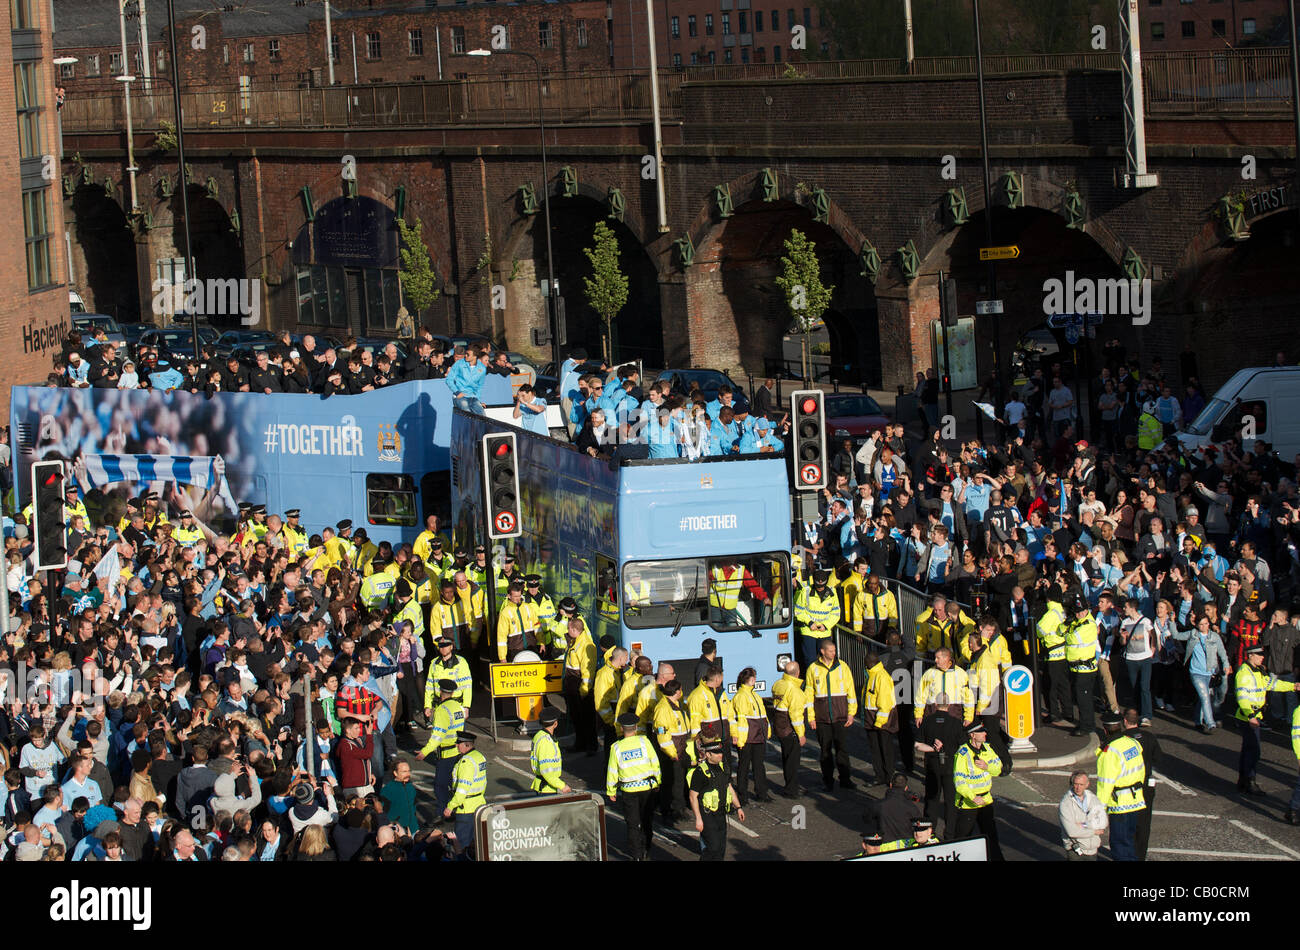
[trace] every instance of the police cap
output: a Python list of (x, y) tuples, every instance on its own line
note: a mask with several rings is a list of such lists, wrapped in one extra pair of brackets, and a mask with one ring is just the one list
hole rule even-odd
[(617, 721), (620, 726), (624, 728), (635, 728), (639, 723), (639, 717), (633, 712), (629, 711), (624, 713), (618, 717)]
[(477, 545), (474, 549), (474, 553), (477, 554), (486, 553), (486, 548), (482, 545)]
[(542, 710), (539, 716), (539, 721), (544, 725), (548, 725), (559, 721), (560, 717), (559, 711), (553, 707), (547, 707)]
[(571, 597), (564, 597), (558, 604), (558, 609), (565, 611), (576, 611), (578, 607), (576, 600)]
[(1102, 725), (1107, 728), (1119, 727), (1123, 722), (1122, 714), (1112, 711), (1105, 711), (1100, 717)]
[(1246, 651), (1246, 655), (1265, 655), (1265, 648), (1262, 646), (1251, 646)]
[(253, 513), (258, 514), (265, 514), (267, 510), (266, 505), (262, 504), (258, 504), (251, 509)]
[(349, 519), (343, 519), (337, 523), (336, 530), (340, 531), (349, 530), (352, 526), (352, 521)]
[(458, 688), (458, 684), (455, 680), (447, 678), (438, 679), (438, 687), (441, 692), (451, 694), (456, 692)]
[(238, 505), (238, 509), (240, 513), (244, 513), (250, 511), (252, 507), (250, 503), (244, 502), (240, 502)]
[(300, 508), (292, 508), (294, 509), (289, 509), (285, 512), (286, 518), (296, 518), (300, 517)]
[(987, 729), (985, 725), (977, 719), (967, 729), (968, 734), (973, 736), (980, 733), (987, 734)]
[(913, 828), (918, 831), (925, 830), (933, 830), (934, 824), (932, 820), (927, 818), (917, 818), (913, 820)]
[(448, 637), (443, 636), (436, 639), (435, 645), (440, 648), (446, 646), (454, 646), (454, 641)]
[(181, 511), (180, 516), (182, 519), (187, 518), (192, 518), (193, 516), (192, 512), (189, 509)]
[(150, 491), (141, 496), (144, 501), (149, 502), (159, 501), (159, 497), (158, 493), (154, 491)]
[(431, 540), (430, 544), (431, 548), (436, 549), (441, 549), (443, 546), (443, 541), (436, 537)]
[(460, 560), (464, 560), (468, 559), (468, 552), (462, 548), (458, 548), (453, 553), (454, 558)]
[(457, 742), (460, 743), (474, 744), (477, 738), (475, 734), (467, 731), (458, 731), (457, 736)]
[(541, 584), (541, 574), (532, 573), (525, 575), (524, 580), (530, 586), (536, 586)]
[(817, 569), (813, 571), (813, 577), (814, 583), (820, 585), (828, 582), (831, 574), (830, 570), (824, 569)]
[(703, 751), (707, 753), (723, 754), (724, 749), (722, 742), (711, 741), (713, 742), (708, 742), (703, 745)]
[(879, 832), (871, 831), (863, 831), (861, 835), (861, 839), (864, 844), (873, 845), (883, 845), (883, 838)]

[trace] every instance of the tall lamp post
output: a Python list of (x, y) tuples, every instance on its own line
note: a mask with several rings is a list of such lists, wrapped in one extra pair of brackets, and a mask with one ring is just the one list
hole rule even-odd
[[(974, 34), (976, 53), (977, 80), (982, 159), (983, 163), (984, 214), (987, 247), (994, 247), (992, 212), (991, 181), (982, 53), (980, 18), (980, 0), (973, 0)], [(1003, 395), (1000, 338), (1000, 318), (996, 313), (991, 315), (993, 326), (994, 358), (994, 393), (997, 406), (1001, 405)], [(990, 299), (997, 299), (996, 277), (996, 263), (990, 259), (988, 263), (988, 295)]]
[(521, 55), (532, 61), (537, 73), (538, 101), (538, 111), (541, 145), (541, 164), (542, 168), (544, 220), (545, 225), (548, 281), (548, 291), (546, 295), (547, 319), (551, 341), (552, 357), (557, 373), (560, 365), (560, 354), (557, 321), (558, 312), (554, 300), (558, 296), (554, 274), (549, 201), (549, 177), (547, 163), (543, 97), (543, 80), (541, 64), (535, 55), (521, 50), (507, 49), (499, 50), (478, 49), (468, 52), (470, 56), (485, 57), (496, 55)]

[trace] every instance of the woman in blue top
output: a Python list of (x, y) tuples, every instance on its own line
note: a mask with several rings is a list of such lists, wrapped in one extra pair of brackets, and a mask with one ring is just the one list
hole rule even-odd
[(525, 383), (519, 387), (515, 397), (515, 405), (511, 414), (520, 427), (528, 431), (543, 435), (550, 435), (546, 422), (546, 401), (538, 396), (532, 386)]
[(1195, 630), (1175, 631), (1173, 635), (1176, 640), (1186, 641), (1185, 662), (1194, 688), (1200, 701), (1198, 724), (1201, 732), (1208, 735), (1217, 725), (1216, 715), (1210, 691), (1210, 685), (1214, 675), (1221, 671), (1225, 681), (1231, 672), (1228, 656), (1222, 640), (1214, 626), (1214, 620), (1208, 612), (1202, 612), (1196, 618)]

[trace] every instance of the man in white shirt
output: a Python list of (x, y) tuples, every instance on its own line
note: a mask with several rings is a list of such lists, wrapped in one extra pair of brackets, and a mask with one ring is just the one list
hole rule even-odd
[(1075, 771), (1070, 778), (1070, 788), (1063, 797), (1058, 808), (1060, 826), (1068, 861), (1089, 861), (1096, 860), (1101, 841), (1108, 828), (1108, 816), (1105, 808), (1095, 794), (1090, 789), (1090, 780), (1087, 772)]
[(1119, 638), (1125, 648), (1125, 662), (1131, 687), (1135, 693), (1141, 716), (1140, 726), (1150, 726), (1152, 713), (1151, 680), (1155, 643), (1154, 626), (1151, 620), (1141, 614), (1139, 600), (1130, 597), (1124, 601), (1125, 616), (1119, 626)]

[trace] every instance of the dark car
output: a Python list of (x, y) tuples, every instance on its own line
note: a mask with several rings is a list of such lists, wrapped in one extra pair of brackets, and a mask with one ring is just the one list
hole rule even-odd
[[(194, 357), (193, 337), (193, 331), (188, 327), (170, 327), (162, 329), (150, 329), (140, 337), (139, 344), (158, 348), (159, 358), (172, 363)], [(198, 336), (200, 347), (215, 342), (215, 333), (211, 339), (206, 338), (201, 327)]]
[(729, 385), (733, 392), (733, 405), (738, 411), (747, 412), (749, 408), (749, 400), (741, 387), (724, 372), (710, 369), (664, 369), (654, 381), (667, 380), (671, 383), (673, 391), (685, 396), (689, 393), (692, 383), (697, 383), (702, 394), (708, 402), (715, 400), (721, 385)]
[[(206, 345), (215, 344), (221, 335), (221, 331), (201, 320), (198, 324), (198, 333), (200, 345)], [(163, 331), (191, 331), (191, 325), (187, 322), (175, 322), (164, 327)]]
[(357, 338), (357, 345), (359, 349), (369, 349), (375, 357), (384, 352), (386, 346), (391, 343), (397, 348), (397, 361), (399, 365), (405, 361), (409, 353), (409, 341), (403, 341), (392, 338), (367, 336)]
[(236, 349), (248, 348), (256, 344), (262, 344), (263, 349), (280, 344), (277, 335), (268, 331), (252, 330), (231, 330), (221, 334), (214, 345), (215, 353), (223, 358)]
[(107, 342), (120, 346), (126, 344), (126, 338), (121, 328), (115, 319), (111, 315), (92, 313), (77, 313), (72, 316), (72, 324), (74, 328), (82, 333), (83, 340), (91, 341), (93, 332), (97, 327), (105, 330)]
[(146, 323), (122, 323), (120, 326), (128, 348), (131, 353), (134, 353), (139, 343), (145, 334), (150, 330), (155, 329), (154, 325)]
[(847, 436), (853, 439), (855, 446), (864, 443), (874, 429), (882, 429), (892, 421), (870, 395), (851, 393), (828, 393), (823, 396), (828, 436), (843, 438)]

